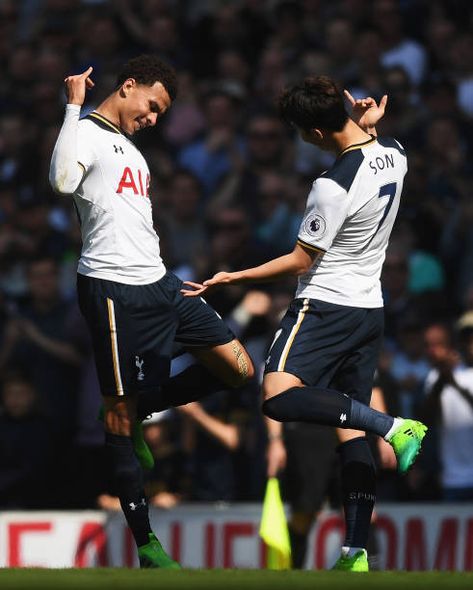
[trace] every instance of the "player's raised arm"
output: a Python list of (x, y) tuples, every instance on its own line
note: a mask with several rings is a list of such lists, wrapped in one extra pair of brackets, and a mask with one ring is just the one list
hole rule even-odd
[(381, 99), (378, 105), (372, 97), (368, 97), (355, 100), (348, 90), (344, 90), (344, 94), (351, 105), (352, 109), (351, 117), (363, 130), (377, 137), (376, 125), (384, 115), (388, 99), (388, 95), (384, 95)]
[(85, 99), (86, 91), (95, 85), (89, 76), (94, 68), (90, 67), (80, 75), (69, 76), (64, 80), (67, 98), (66, 110), (63, 123), (52, 156), (49, 175), (49, 181), (54, 191), (60, 194), (71, 194), (76, 190), (80, 183), (85, 170), (84, 165), (78, 161), (78, 125), (81, 107)]

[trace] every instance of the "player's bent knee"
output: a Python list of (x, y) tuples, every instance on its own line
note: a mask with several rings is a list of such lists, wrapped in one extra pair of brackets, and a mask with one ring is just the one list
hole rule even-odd
[(272, 398), (265, 400), (262, 405), (262, 411), (264, 415), (274, 420), (279, 421), (284, 421), (283, 415), (280, 411), (279, 404), (274, 402), (274, 396)]
[(292, 387), (276, 395), (275, 395), (265, 400), (262, 406), (262, 412), (271, 419), (282, 422), (287, 421), (296, 421), (301, 419), (299, 404), (293, 404), (297, 399), (294, 395), (300, 391), (301, 387)]

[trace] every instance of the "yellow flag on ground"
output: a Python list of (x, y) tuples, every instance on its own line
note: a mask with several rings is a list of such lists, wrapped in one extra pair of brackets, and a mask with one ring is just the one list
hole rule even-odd
[(267, 567), (270, 569), (287, 569), (291, 567), (291, 551), (289, 535), (285, 513), (280, 493), (279, 482), (277, 478), (270, 478), (267, 483), (265, 495), (263, 503), (263, 507), (259, 533), (267, 547)]

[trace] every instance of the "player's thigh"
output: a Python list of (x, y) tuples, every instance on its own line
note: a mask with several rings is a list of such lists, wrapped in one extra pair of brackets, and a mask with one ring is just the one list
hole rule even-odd
[[(301, 384), (326, 388), (340, 365), (347, 350), (346, 341), (348, 336), (361, 321), (360, 316), (362, 311), (321, 301), (308, 299), (295, 299), (291, 303), (277, 330), (267, 356), (265, 370), (265, 391), (267, 398), (280, 392), (280, 385), (290, 387)], [(283, 374), (289, 374), (299, 380), (292, 380)]]
[(300, 378), (290, 373), (282, 372), (271, 372), (264, 375), (262, 388), (264, 400), (267, 400), (293, 387), (303, 387), (304, 385)]
[(175, 303), (179, 318), (179, 324), (176, 334), (176, 342), (194, 355), (199, 361), (231, 387), (239, 386), (254, 374), (253, 364), (246, 350), (214, 309), (206, 303), (204, 299), (199, 297), (184, 297), (179, 293), (183, 283), (175, 276), (176, 284)]
[(237, 387), (242, 385), (250, 378), (254, 376), (254, 369), (252, 361), (243, 345), (236, 338), (227, 343), (214, 346), (202, 347), (195, 347), (191, 349), (192, 354), (214, 374), (231, 387)]
[(102, 395), (108, 397), (133, 395), (140, 391), (155, 388), (168, 374), (174, 336), (177, 324), (177, 320), (171, 305), (157, 284), (138, 286), (125, 285), (81, 276), (78, 281), (79, 303), (91, 333), (96, 367)]
[(348, 395), (353, 399), (370, 406), (374, 377), (378, 364), (379, 356), (382, 343), (384, 322), (382, 309), (373, 309), (365, 310), (366, 316), (364, 321), (359, 328), (350, 338), (350, 350), (345, 356), (343, 362), (338, 368), (331, 382), (330, 386)]

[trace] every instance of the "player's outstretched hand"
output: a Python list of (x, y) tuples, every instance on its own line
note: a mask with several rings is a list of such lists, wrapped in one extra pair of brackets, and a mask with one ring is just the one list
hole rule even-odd
[(348, 90), (344, 90), (344, 94), (352, 106), (352, 118), (360, 127), (366, 131), (368, 131), (375, 127), (378, 122), (384, 115), (388, 99), (388, 95), (384, 95), (381, 99), (379, 105), (376, 102), (372, 97), (368, 97), (355, 100)]
[(189, 289), (181, 289), (180, 293), (186, 297), (192, 297), (201, 296), (208, 288), (202, 284), (191, 281), (183, 281), (183, 284), (191, 288)]
[(232, 273), (226, 272), (220, 272), (215, 274), (212, 278), (205, 281), (201, 284), (190, 281), (184, 281), (183, 285), (184, 284), (191, 287), (193, 290), (181, 289), (181, 293), (185, 296), (199, 296), (212, 287), (223, 284), (231, 284), (236, 282), (238, 273), (236, 272)]
[(82, 106), (85, 100), (86, 91), (94, 87), (94, 83), (90, 77), (93, 70), (92, 66), (81, 74), (66, 77), (64, 81), (66, 90), (67, 99), (67, 103)]

